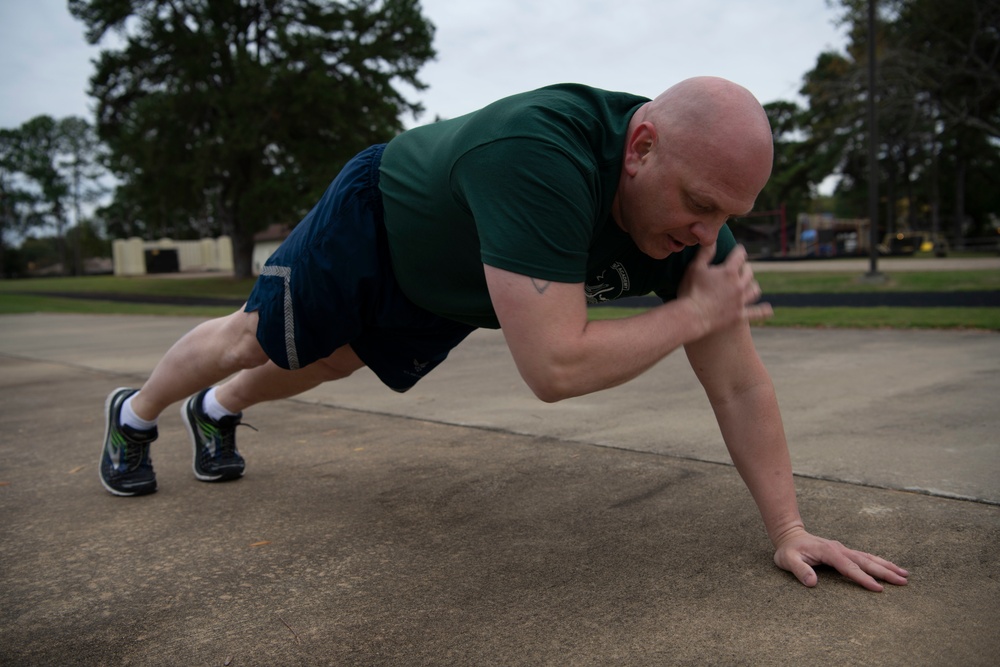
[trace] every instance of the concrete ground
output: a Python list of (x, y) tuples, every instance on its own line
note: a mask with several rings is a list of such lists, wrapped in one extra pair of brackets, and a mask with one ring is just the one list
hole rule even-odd
[(161, 490), (148, 498), (121, 499), (106, 494), (97, 478), (104, 396), (116, 386), (140, 384), (164, 349), (199, 320), (188, 318), (51, 315), (0, 316), (0, 665), (802, 665), (994, 665), (1000, 645), (1000, 335), (984, 332), (756, 330), (755, 339), (779, 389), (803, 513), (811, 530), (894, 560), (911, 571), (911, 585), (872, 594), (823, 569), (818, 587), (807, 589), (771, 563), (771, 550), (755, 509), (726, 455), (705, 398), (681, 353), (624, 387), (553, 405), (541, 404), (523, 387), (498, 332), (477, 332), (422, 384), (404, 396), (382, 388), (367, 371), (301, 396), (252, 409), (238, 435), (249, 471), (239, 483), (201, 484), (191, 476), (189, 444), (175, 409), (164, 415), (153, 454)]

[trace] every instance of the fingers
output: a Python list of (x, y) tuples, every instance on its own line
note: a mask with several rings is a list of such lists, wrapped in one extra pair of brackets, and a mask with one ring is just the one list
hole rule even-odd
[(894, 574), (902, 580), (904, 580), (909, 576), (909, 572), (905, 569), (896, 565), (891, 562), (876, 556), (870, 556), (873, 560), (890, 572)]
[(729, 255), (723, 265), (736, 272), (736, 280), (743, 290), (744, 296), (744, 303), (748, 305), (756, 303), (761, 295), (761, 289), (758, 282), (754, 279), (754, 275), (747, 252), (742, 245), (738, 245)]
[(761, 289), (754, 277), (745, 248), (737, 245), (719, 266), (711, 266), (717, 250), (717, 243), (699, 247), (679, 291), (680, 296), (689, 297), (700, 306), (699, 310), (704, 314), (706, 331), (713, 331), (742, 322), (765, 320), (773, 316), (773, 308), (767, 303), (757, 303), (761, 296)]
[(839, 555), (829, 563), (843, 575), (867, 589), (876, 592), (882, 592), (883, 586), (877, 581), (857, 562), (851, 558), (843, 555)]
[(807, 535), (806, 539), (798, 539), (779, 548), (775, 555), (776, 564), (789, 571), (805, 586), (810, 587), (817, 585), (818, 578), (812, 566), (824, 564), (832, 567), (845, 577), (867, 589), (876, 592), (882, 592), (884, 588), (880, 581), (895, 585), (906, 585), (909, 572), (904, 569), (883, 558), (848, 548), (838, 542)]
[(808, 557), (793, 548), (789, 549), (779, 548), (775, 554), (774, 561), (777, 566), (789, 572), (804, 585), (808, 587), (814, 587), (818, 582), (818, 576), (807, 560)]
[(881, 580), (894, 585), (906, 585), (908, 581), (905, 576), (906, 571), (883, 559), (866, 553), (851, 550), (841, 547), (846, 553), (833, 553), (823, 561), (832, 566), (843, 575), (867, 589), (876, 592), (881, 592), (885, 588), (876, 580)]
[(807, 559), (814, 564), (823, 564), (831, 566), (844, 576), (867, 589), (876, 592), (880, 592), (884, 589), (874, 578), (864, 571), (860, 565), (847, 555), (831, 548), (827, 548), (811, 556), (801, 553), (794, 554), (791, 561), (784, 563), (784, 568), (791, 572), (802, 584), (808, 587), (814, 587), (818, 582), (818, 577), (812, 567), (807, 563)]
[(752, 270), (748, 265), (744, 265), (743, 272), (740, 277), (744, 284), (744, 292), (747, 304), (755, 303), (761, 296), (762, 292), (758, 282), (754, 279)]
[[(724, 263), (732, 266), (734, 265), (739, 267), (748, 263), (748, 255), (743, 245), (736, 245), (736, 246), (727, 257)], [(715, 247), (714, 242), (712, 246), (714, 257)]]
[(876, 579), (895, 585), (907, 585), (908, 572), (885, 559), (866, 553), (841, 547), (845, 552), (841, 554), (835, 554), (837, 562), (830, 562), (837, 570), (852, 580), (873, 591), (883, 591), (883, 586)]
[[(753, 271), (743, 247), (739, 246), (742, 256), (742, 261), (736, 261), (738, 278), (743, 282), (744, 290), (745, 318), (750, 321), (760, 321), (772, 317), (774, 313), (772, 306), (768, 303), (757, 303), (763, 294), (759, 284), (754, 278)], [(738, 254), (734, 251), (733, 255)]]
[(873, 555), (861, 552), (853, 551), (850, 556), (858, 566), (862, 570), (872, 577), (896, 585), (905, 585), (909, 582), (907, 578), (909, 573), (904, 569), (897, 566), (889, 561)]
[(746, 307), (745, 314), (749, 321), (760, 321), (768, 319), (774, 315), (772, 306), (768, 303), (755, 303)]
[(761, 289), (758, 282), (755, 278), (753, 270), (748, 260), (744, 259), (742, 263), (738, 265), (737, 272), (738, 276), (743, 282), (748, 293), (749, 298), (755, 301), (761, 297)]
[(695, 258), (694, 261), (703, 267), (707, 267), (715, 257), (717, 244), (714, 241), (712, 244), (700, 246)]
[(792, 570), (793, 575), (804, 585), (807, 587), (815, 587), (818, 582), (818, 577), (813, 568), (803, 561), (799, 561), (795, 565)]

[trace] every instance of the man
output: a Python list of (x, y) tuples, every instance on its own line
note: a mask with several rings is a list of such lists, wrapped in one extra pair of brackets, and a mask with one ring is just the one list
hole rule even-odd
[[(194, 473), (202, 481), (237, 479), (245, 469), (233, 436), (243, 410), (259, 402), (292, 396), (326, 381), (342, 379), (366, 364), (388, 386), (401, 392), (410, 388), (477, 326), (501, 328), (522, 378), (542, 401), (555, 401), (618, 385), (632, 379), (681, 346), (707, 392), (731, 456), (757, 504), (776, 550), (775, 562), (810, 587), (818, 581), (812, 566), (826, 563), (870, 590), (883, 589), (876, 579), (905, 585), (907, 572), (889, 562), (807, 533), (798, 512), (790, 462), (773, 386), (751, 340), (749, 322), (771, 316), (742, 249), (724, 224), (728, 217), (747, 214), (771, 173), (773, 139), (765, 112), (748, 91), (723, 79), (704, 77), (684, 81), (652, 100), (573, 85), (555, 86), (501, 100), (475, 113), (405, 132), (387, 145), (370, 148), (348, 163), (316, 207), (269, 260), (243, 310), (200, 325), (170, 348), (141, 390), (117, 389), (108, 397), (101, 479), (111, 493), (130, 496), (156, 491), (148, 445), (156, 438), (156, 418), (168, 405), (186, 398), (181, 412), (195, 448)], [(625, 320), (588, 322), (586, 302), (652, 291), (665, 299), (663, 305)], [(206, 390), (238, 370), (232, 380)]]

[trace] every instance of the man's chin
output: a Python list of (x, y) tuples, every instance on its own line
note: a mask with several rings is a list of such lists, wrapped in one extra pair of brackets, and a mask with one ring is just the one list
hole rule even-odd
[(666, 249), (657, 249), (653, 250), (643, 249), (642, 252), (648, 256), (655, 260), (662, 260), (668, 257), (673, 254), (673, 251)]

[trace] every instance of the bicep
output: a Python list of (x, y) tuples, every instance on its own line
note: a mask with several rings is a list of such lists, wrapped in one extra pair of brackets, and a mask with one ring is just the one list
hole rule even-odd
[(586, 301), (582, 283), (567, 283), (545, 280), (516, 273), (488, 265), (484, 265), (486, 281), (492, 303), (506, 337), (519, 345), (549, 345), (548, 339), (564, 340), (574, 332), (579, 334), (586, 325), (587, 318)]
[(490, 296), (508, 346), (521, 374), (534, 390), (533, 380), (552, 368), (574, 349), (573, 342), (581, 337), (587, 325), (586, 301), (582, 283), (567, 283), (544, 280), (486, 265), (484, 269)]

